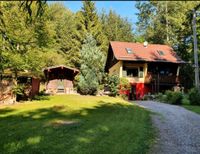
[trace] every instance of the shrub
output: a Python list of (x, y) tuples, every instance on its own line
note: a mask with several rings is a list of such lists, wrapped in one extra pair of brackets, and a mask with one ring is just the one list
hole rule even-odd
[(164, 102), (176, 105), (178, 105), (182, 104), (182, 100), (183, 96), (182, 93), (177, 91), (178, 92), (175, 92), (167, 90), (165, 93), (166, 97), (164, 101)]
[(98, 90), (99, 85), (101, 82), (103, 75), (104, 65), (104, 61), (105, 57), (103, 53), (102, 53), (100, 49), (97, 45), (97, 41), (95, 40), (91, 34), (87, 34), (83, 44), (80, 52), (81, 54), (81, 61), (80, 74), (79, 81), (77, 86), (78, 92), (79, 92), (84, 95), (96, 95)]
[(123, 99), (128, 100), (129, 94), (129, 90), (130, 92), (131, 86), (129, 80), (125, 78), (120, 78), (119, 88), (120, 92), (120, 95)]
[(188, 97), (189, 95), (189, 100), (191, 105), (200, 105), (200, 94), (197, 88), (192, 88), (189, 92)]
[(120, 78), (120, 86), (121, 90), (126, 90), (124, 91), (129, 90), (130, 90), (131, 86), (128, 79), (124, 78)]
[(128, 95), (126, 94), (120, 94), (120, 97), (124, 99), (124, 100), (128, 100)]
[(108, 87), (110, 91), (110, 95), (112, 96), (116, 96), (118, 93), (119, 78), (117, 75), (110, 75), (112, 76), (108, 76), (108, 82), (107, 80)]
[(168, 96), (164, 94), (163, 93), (160, 99), (161, 102), (167, 102), (168, 100), (168, 98), (167, 100)]
[(191, 104), (190, 103), (189, 99), (187, 97), (183, 97), (182, 102), (182, 104), (187, 105)]
[(154, 100), (154, 95), (148, 94), (146, 95), (144, 95), (143, 100)]
[(163, 99), (162, 96), (163, 98), (163, 94), (161, 93), (157, 93), (159, 94), (155, 95), (155, 98), (157, 101), (161, 101), (162, 103)]

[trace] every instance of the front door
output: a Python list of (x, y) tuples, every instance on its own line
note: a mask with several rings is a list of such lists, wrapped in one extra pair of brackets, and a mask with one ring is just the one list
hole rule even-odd
[(133, 85), (132, 84), (130, 94), (130, 98), (128, 99), (132, 100), (136, 100), (136, 87), (137, 86)]
[(57, 85), (57, 93), (64, 93), (65, 92), (64, 81), (65, 80), (60, 80), (62, 79), (58, 80)]

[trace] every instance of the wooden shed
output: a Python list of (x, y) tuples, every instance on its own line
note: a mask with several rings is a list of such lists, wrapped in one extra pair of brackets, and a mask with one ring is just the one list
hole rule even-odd
[(70, 94), (77, 93), (74, 91), (73, 82), (73, 81), (75, 77), (79, 72), (79, 70), (74, 68), (69, 67), (64, 65), (60, 65), (56, 66), (48, 67), (44, 69), (43, 70), (46, 80), (46, 93), (53, 94), (63, 93), (64, 94)]
[[(27, 71), (20, 71), (22, 72), (18, 72), (17, 83), (19, 85), (23, 85), (24, 89), (23, 90), (23, 94), (19, 95), (17, 95), (17, 101), (31, 99), (36, 95), (39, 93), (40, 83), (40, 79), (37, 77), (36, 77), (29, 72)], [(13, 79), (12, 74), (13, 73), (9, 70), (5, 70), (5, 72), (1, 75), (0, 84), (0, 103), (11, 103), (16, 100), (13, 100), (13, 96), (14, 96), (12, 91), (14, 87)]]

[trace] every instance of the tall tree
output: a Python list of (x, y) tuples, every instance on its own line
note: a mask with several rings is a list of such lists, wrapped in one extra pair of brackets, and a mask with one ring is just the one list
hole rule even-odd
[(62, 53), (63, 53), (64, 56), (66, 60), (65, 64), (72, 67), (80, 67), (80, 52), (78, 47), (80, 46), (80, 42), (77, 41), (76, 36), (76, 23), (75, 16), (71, 11), (66, 8), (60, 3), (55, 3), (51, 5), (50, 5), (48, 10), (48, 14), (50, 22), (54, 24), (55, 35), (54, 39), (55, 41), (54, 46), (56, 46), (56, 49)]
[(101, 20), (103, 25), (103, 29), (105, 34), (107, 37), (109, 41), (130, 41), (128, 42), (134, 41), (134, 36), (133, 32), (132, 25), (128, 20), (129, 19), (123, 18), (119, 15), (114, 12), (115, 11), (110, 10), (109, 14), (105, 14), (104, 11), (101, 15)]
[[(139, 9), (138, 18), (138, 29), (143, 33), (141, 33), (148, 42), (154, 43), (167, 44), (171, 45), (178, 54), (180, 56), (187, 61), (193, 61), (193, 40), (192, 31), (191, 24), (192, 26), (191, 19), (192, 11), (200, 2), (188, 1), (183, 2), (177, 1), (151, 1), (147, 2), (138, 2), (135, 6)], [(193, 72), (191, 66), (185, 66), (181, 71), (183, 77), (187, 82), (193, 78)], [(200, 25), (197, 21), (197, 27)], [(194, 81), (190, 81), (191, 84)]]
[[(151, 1), (149, 2), (140, 2), (136, 3), (136, 7), (137, 7), (139, 11), (138, 16), (138, 21), (137, 23), (138, 29), (144, 36), (146, 40), (153, 43), (157, 43), (174, 45), (179, 43), (180, 39), (179, 41), (178, 35), (181, 35), (182, 31), (184, 33), (185, 30), (188, 31), (188, 25), (190, 27), (190, 25), (186, 24), (187, 22), (187, 15), (198, 3), (194, 2), (190, 2), (168, 1)], [(182, 37), (184, 36), (179, 36)]]
[(79, 91), (83, 94), (88, 94), (92, 95), (96, 94), (99, 84), (100, 83), (102, 79), (102, 75), (104, 66), (103, 64), (105, 59), (103, 54), (97, 46), (96, 40), (93, 38), (91, 34), (87, 34), (86, 38), (83, 45), (82, 44), (81, 57), (82, 57), (81, 61), (81, 65), (80, 72), (81, 70), (80, 79), (78, 85), (78, 87)]
[(103, 32), (102, 25), (97, 14), (96, 8), (95, 7), (95, 3), (90, 1), (83, 1), (83, 6), (81, 11), (77, 12), (76, 16), (77, 24), (77, 37), (81, 43), (82, 45), (83, 43), (83, 42), (86, 37), (87, 33), (91, 33), (97, 42), (97, 46), (100, 47), (101, 52), (103, 52), (105, 56), (107, 52), (107, 39)]

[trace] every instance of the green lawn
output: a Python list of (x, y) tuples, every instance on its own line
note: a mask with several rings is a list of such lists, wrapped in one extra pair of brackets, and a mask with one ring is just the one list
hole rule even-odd
[(183, 105), (183, 107), (196, 113), (200, 114), (200, 106), (188, 105)]
[(154, 137), (149, 112), (139, 107), (126, 102), (119, 98), (87, 96), (65, 95), (58, 96), (53, 96), (48, 100), (28, 102), (14, 105), (15, 106), (6, 106), (0, 107), (0, 154), (14, 153), (27, 154), (32, 153), (36, 154), (43, 153), (47, 153), (49, 154), (54, 153), (58, 154), (62, 153), (77, 154), (75, 153), (88, 154), (111, 154), (122, 153), (120, 154), (135, 153), (146, 153), (153, 142)]

